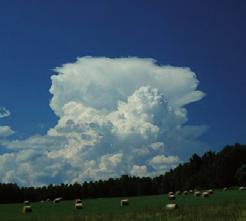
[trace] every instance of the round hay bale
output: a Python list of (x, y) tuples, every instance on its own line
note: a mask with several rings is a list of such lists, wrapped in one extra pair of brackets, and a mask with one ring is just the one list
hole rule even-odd
[(213, 190), (211, 189), (210, 188), (207, 192), (210, 194), (213, 194)]
[(53, 203), (59, 203), (63, 200), (62, 199), (60, 196), (59, 198), (55, 198), (53, 201)]
[(242, 191), (246, 190), (246, 188), (244, 187), (239, 187), (239, 190)]
[(172, 195), (168, 195), (168, 199), (171, 200), (175, 200), (176, 198), (176, 197), (173, 193)]
[(27, 205), (28, 206), (24, 206), (22, 210), (23, 213), (28, 213), (32, 212), (32, 210), (31, 206)]
[(166, 207), (167, 210), (173, 210), (178, 208), (177, 204), (173, 203), (169, 203), (171, 204), (167, 204)]
[(201, 196), (201, 192), (199, 191), (195, 191), (194, 194), (194, 196)]
[(209, 192), (205, 191), (206, 192), (202, 192), (202, 197), (207, 198), (205, 197), (209, 197)]
[(181, 193), (181, 191), (177, 190), (179, 191), (176, 191), (175, 195), (180, 195)]
[(129, 204), (129, 200), (127, 199), (122, 199), (120, 202), (120, 206), (123, 207), (124, 206), (128, 206)]
[(83, 209), (83, 205), (81, 201), (80, 203), (75, 203), (75, 209)]
[(27, 200), (22, 203), (25, 205), (29, 205), (31, 203)]
[(183, 191), (183, 195), (188, 195), (188, 191)]
[(75, 203), (82, 203), (81, 199), (77, 199), (76, 198)]

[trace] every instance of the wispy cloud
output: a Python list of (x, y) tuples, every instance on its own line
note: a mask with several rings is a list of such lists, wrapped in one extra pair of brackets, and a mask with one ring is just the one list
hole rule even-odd
[(10, 111), (4, 107), (0, 107), (0, 118), (2, 118), (10, 116)]
[[(7, 137), (13, 134), (14, 134), (14, 131), (10, 128), (12, 127), (8, 126), (3, 125), (5, 126), (0, 125), (0, 138), (3, 137)], [(2, 118), (9, 117), (10, 115), (10, 111), (4, 107), (0, 107), (0, 119)]]

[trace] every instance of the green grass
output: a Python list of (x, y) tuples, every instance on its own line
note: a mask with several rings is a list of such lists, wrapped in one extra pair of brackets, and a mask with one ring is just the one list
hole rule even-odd
[(196, 197), (192, 195), (184, 196), (178, 196), (175, 202), (178, 204), (179, 208), (174, 211), (166, 211), (165, 206), (168, 202), (166, 195), (135, 197), (129, 198), (130, 206), (120, 207), (120, 198), (109, 198), (99, 199), (83, 200), (85, 208), (82, 210), (74, 210), (74, 201), (66, 201), (56, 204), (50, 202), (40, 203), (31, 203), (33, 212), (29, 214), (22, 214), (22, 204), (0, 204), (0, 220), (3, 221), (100, 221), (108, 220), (127, 221), (155, 221), (175, 221), (173, 220), (182, 221), (211, 221), (227, 221), (238, 220), (242, 221), (246, 220), (246, 191), (231, 190), (226, 192), (221, 191), (217, 191), (208, 198)]

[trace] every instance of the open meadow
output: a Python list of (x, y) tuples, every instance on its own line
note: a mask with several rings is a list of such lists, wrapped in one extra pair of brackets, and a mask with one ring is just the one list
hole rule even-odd
[(0, 204), (0, 220), (3, 221), (81, 221), (113, 220), (121, 221), (142, 221), (147, 220), (170, 221), (175, 220), (188, 221), (203, 220), (220, 221), (224, 220), (228, 221), (235, 220), (241, 221), (246, 220), (246, 191), (233, 190), (227, 191), (218, 191), (206, 198), (199, 196), (197, 197), (192, 194), (177, 196), (175, 202), (178, 206), (176, 210), (167, 211), (164, 206), (169, 202), (166, 195), (135, 197), (129, 197), (129, 206), (120, 207), (120, 198), (113, 198), (93, 199), (83, 200), (84, 208), (80, 210), (74, 210), (74, 201), (65, 201), (55, 204), (51, 202), (38, 202), (30, 204), (33, 210), (33, 213), (23, 214), (22, 211), (23, 204)]

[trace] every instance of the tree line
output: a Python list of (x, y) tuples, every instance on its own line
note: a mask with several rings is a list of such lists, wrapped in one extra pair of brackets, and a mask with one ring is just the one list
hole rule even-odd
[(219, 188), (235, 186), (239, 185), (246, 186), (246, 145), (237, 144), (228, 146), (216, 153), (211, 151), (207, 152), (201, 156), (194, 154), (188, 162), (179, 165), (175, 168), (162, 175), (153, 178), (149, 177), (133, 177), (126, 175), (124, 175), (119, 178), (111, 178), (107, 180), (92, 181), (82, 183), (51, 185), (39, 187), (20, 187), (16, 184), (0, 184), (0, 203), (8, 203), (21, 202), (25, 200), (34, 201), (38, 201), (60, 197), (67, 200), (71, 199), (80, 198), (84, 199), (89, 198), (114, 197), (118, 196), (120, 197), (144, 195), (162, 194), (171, 191), (182, 190), (209, 188)]

